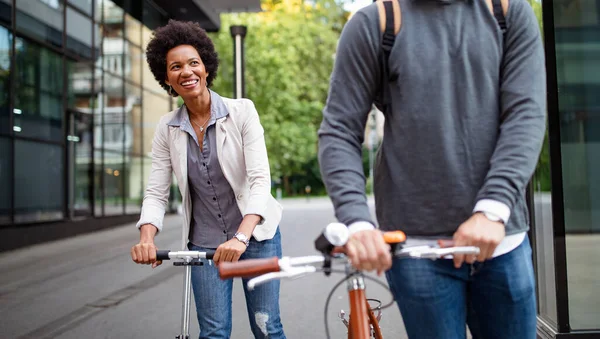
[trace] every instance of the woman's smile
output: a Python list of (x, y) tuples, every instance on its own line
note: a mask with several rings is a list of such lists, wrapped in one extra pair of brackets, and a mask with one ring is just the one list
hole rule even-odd
[(185, 89), (192, 89), (196, 87), (199, 83), (199, 79), (190, 79), (192, 80), (187, 80), (180, 83), (181, 86)]

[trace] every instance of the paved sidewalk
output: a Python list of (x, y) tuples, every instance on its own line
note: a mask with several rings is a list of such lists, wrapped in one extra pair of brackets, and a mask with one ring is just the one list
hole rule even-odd
[[(129, 249), (137, 241), (139, 234), (132, 223), (119, 227), (7, 252), (0, 253), (0, 338), (174, 338), (180, 325), (182, 278), (182, 270), (167, 263), (154, 271), (147, 266), (133, 264), (129, 256)], [(596, 293), (600, 288), (600, 257), (598, 250), (599, 235), (567, 235), (567, 251), (571, 325), (575, 328), (598, 328), (600, 316), (600, 294)], [(321, 275), (312, 275), (295, 280), (287, 280), (281, 283), (281, 301), (282, 317), (288, 338), (323, 338), (323, 300), (340, 277), (336, 276), (325, 278)], [(284, 255), (305, 255), (313, 253), (312, 242), (324, 225), (334, 220), (331, 202), (325, 197), (285, 199), (281, 202), (286, 211), (281, 224)], [(247, 338), (248, 322), (240, 282), (236, 281), (234, 292), (234, 326), (232, 338)], [(160, 248), (179, 249), (181, 217), (176, 214), (165, 217), (165, 228), (156, 240)], [(336, 317), (337, 310), (347, 309), (345, 288), (341, 287), (334, 293), (329, 318), (333, 338), (344, 337), (345, 330)], [(401, 339), (406, 337), (398, 310), (395, 306), (385, 311), (382, 326), (387, 337)], [(387, 301), (389, 293), (372, 282), (368, 284), (369, 295)], [(191, 331), (197, 334), (196, 315), (192, 312)], [(373, 207), (373, 198), (368, 200)]]
[[(180, 328), (182, 281), (182, 269), (166, 263), (153, 271), (149, 266), (133, 264), (129, 256), (130, 247), (138, 240), (138, 232), (132, 224), (12, 251), (0, 253), (0, 338), (62, 338), (174, 338)], [(282, 320), (288, 339), (324, 338), (323, 309), (325, 299), (333, 286), (341, 277), (335, 274), (330, 277), (316, 274), (299, 279), (282, 281), (280, 302)], [(312, 199), (308, 201), (287, 199), (282, 202), (286, 211), (281, 226), (284, 255), (294, 256), (315, 254), (312, 243), (324, 225), (334, 220), (331, 204), (327, 199)], [(240, 280), (236, 280), (233, 295), (233, 327), (232, 338), (250, 338), (247, 314)], [(345, 337), (346, 329), (336, 316), (340, 309), (348, 310), (346, 289), (342, 286), (334, 292), (329, 312), (329, 325), (333, 338)], [(166, 216), (164, 229), (155, 240), (160, 248), (179, 249), (181, 217), (177, 215)], [(394, 306), (385, 311), (382, 327), (387, 337), (401, 339), (406, 338), (398, 309)], [(388, 302), (390, 295), (386, 290), (373, 283), (369, 283), (369, 296)], [(198, 329), (193, 306), (189, 331), (196, 338)]]

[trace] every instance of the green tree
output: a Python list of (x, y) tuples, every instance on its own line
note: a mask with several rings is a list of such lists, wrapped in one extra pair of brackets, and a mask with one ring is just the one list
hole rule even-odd
[[(535, 185), (534, 189), (544, 191), (551, 191), (550, 161), (549, 156), (549, 150), (548, 131), (547, 128), (542, 149), (534, 177)], [(540, 0), (528, 0), (529, 4), (531, 5), (536, 16), (541, 34), (542, 34), (542, 40), (544, 36), (543, 24), (542, 7)]]
[(233, 44), (229, 29), (230, 25), (244, 25), (249, 28), (245, 41), (245, 81), (246, 97), (252, 99), (259, 113), (261, 122), (264, 127), (272, 174), (274, 178), (283, 178), (286, 189), (290, 194), (289, 177), (305, 174), (307, 164), (315, 160), (317, 149), (317, 132), (322, 116), (322, 109), (326, 100), (336, 45), (343, 25), (347, 19), (347, 14), (336, 0), (320, 0), (309, 2), (298, 0), (263, 0), (263, 12), (221, 15), (222, 29), (212, 37), (221, 60), (220, 69), (214, 89), (223, 95), (230, 96), (233, 89)]

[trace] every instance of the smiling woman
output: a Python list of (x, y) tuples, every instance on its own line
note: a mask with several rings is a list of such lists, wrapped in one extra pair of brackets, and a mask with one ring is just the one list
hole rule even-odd
[[(187, 45), (194, 48), (196, 56), (200, 58), (208, 74), (206, 78), (206, 85), (210, 87), (217, 74), (218, 64), (218, 56), (215, 50), (212, 42), (204, 30), (198, 23), (191, 23), (170, 20), (168, 25), (157, 29), (154, 33), (154, 38), (148, 43), (147, 50), (147, 61), (151, 71), (155, 78), (164, 89), (169, 91), (169, 85), (166, 83), (168, 70), (167, 65), (167, 53), (177, 46)], [(177, 93), (168, 92), (173, 96), (177, 96)]]
[[(185, 105), (163, 116), (157, 125), (152, 146), (152, 170), (149, 177), (139, 222), (140, 241), (130, 249), (133, 262), (155, 266), (162, 264), (156, 258), (155, 236), (162, 228), (171, 182), (171, 174), (175, 174), (183, 201), (182, 247), (200, 251), (215, 250), (214, 264), (253, 258), (281, 257), (281, 238), (279, 227), (282, 209), (270, 193), (270, 171), (262, 124), (253, 103), (247, 99), (225, 99), (209, 89), (217, 73), (218, 59), (213, 43), (198, 23), (171, 21), (165, 26), (157, 29), (146, 50), (149, 67), (158, 83), (173, 97), (181, 96)], [(216, 266), (210, 265), (192, 267), (192, 286), (196, 303), (201, 338), (230, 337), (232, 324), (232, 280), (220, 280)], [(250, 317), (251, 330), (256, 338), (285, 338), (279, 315), (279, 282), (272, 282), (252, 291), (244, 289), (249, 314), (266, 314), (265, 318)]]

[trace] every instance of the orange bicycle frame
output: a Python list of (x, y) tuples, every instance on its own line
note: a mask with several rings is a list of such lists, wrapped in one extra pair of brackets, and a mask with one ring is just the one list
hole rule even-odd
[(367, 339), (371, 338), (371, 327), (375, 339), (382, 339), (382, 336), (377, 319), (374, 314), (369, 305), (366, 298), (365, 293), (364, 278), (360, 274), (354, 276), (348, 280), (348, 289), (350, 305), (350, 310), (348, 332), (348, 339)]

